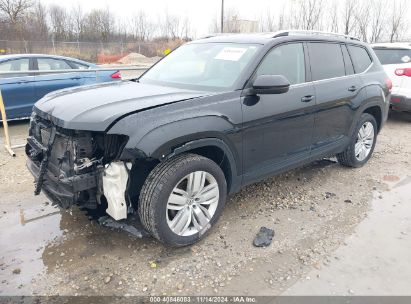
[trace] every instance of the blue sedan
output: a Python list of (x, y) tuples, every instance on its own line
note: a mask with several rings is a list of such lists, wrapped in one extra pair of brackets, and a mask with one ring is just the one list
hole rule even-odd
[[(2, 94), (5, 105), (8, 120), (20, 119), (30, 117), (34, 103), (48, 93), (59, 89), (96, 83), (121, 80), (121, 76), (118, 71), (84, 72), (75, 71), (82, 69), (99, 69), (97, 65), (76, 59), (67, 57), (46, 55), (28, 54), (17, 54), (15, 55), (6, 55), (0, 56), (0, 89)], [(3, 72), (12, 72), (15, 71), (27, 71), (27, 73), (21, 74), (1, 74)], [(53, 73), (53, 70), (69, 70), (70, 68), (74, 72), (60, 73)], [(36, 71), (50, 71), (47, 73), (36, 73)]]

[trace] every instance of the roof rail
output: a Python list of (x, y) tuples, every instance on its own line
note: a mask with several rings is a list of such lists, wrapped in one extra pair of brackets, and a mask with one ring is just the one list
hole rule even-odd
[(235, 35), (241, 34), (241, 33), (225, 32), (223, 33), (211, 33), (206, 35), (199, 38), (197, 39), (204, 39), (216, 37), (220, 36)]
[(273, 37), (273, 38), (285, 36), (298, 35), (310, 35), (329, 36), (333, 36), (347, 39), (360, 41), (361, 40), (356, 37), (350, 36), (348, 35), (331, 32), (318, 31), (304, 30), (283, 30), (285, 31), (280, 31), (275, 33)]

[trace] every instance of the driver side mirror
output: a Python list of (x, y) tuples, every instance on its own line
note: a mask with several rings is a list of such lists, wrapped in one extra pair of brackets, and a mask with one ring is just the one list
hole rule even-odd
[(255, 94), (281, 94), (285, 93), (289, 91), (290, 83), (284, 76), (280, 75), (260, 75), (254, 80), (253, 85), (253, 90)]

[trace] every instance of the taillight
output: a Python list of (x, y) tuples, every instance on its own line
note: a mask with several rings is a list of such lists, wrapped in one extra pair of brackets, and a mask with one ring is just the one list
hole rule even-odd
[(400, 68), (395, 70), (395, 74), (398, 76), (406, 76), (411, 77), (411, 68)]
[(121, 72), (119, 71), (116, 72), (111, 75), (111, 78), (116, 79), (121, 79)]
[(387, 89), (391, 92), (393, 85), (393, 84), (390, 78), (388, 78), (387, 77), (386, 82)]

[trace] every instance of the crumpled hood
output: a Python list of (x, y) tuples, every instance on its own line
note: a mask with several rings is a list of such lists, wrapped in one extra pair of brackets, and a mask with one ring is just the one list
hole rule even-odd
[(181, 89), (147, 84), (143, 84), (131, 81), (124, 81), (72, 88), (61, 90), (48, 94), (37, 102), (34, 107), (34, 111), (40, 116), (50, 120), (55, 124), (63, 128), (70, 129), (98, 131), (104, 131), (115, 121), (119, 118), (130, 113), (175, 102), (203, 96), (209, 93)]

